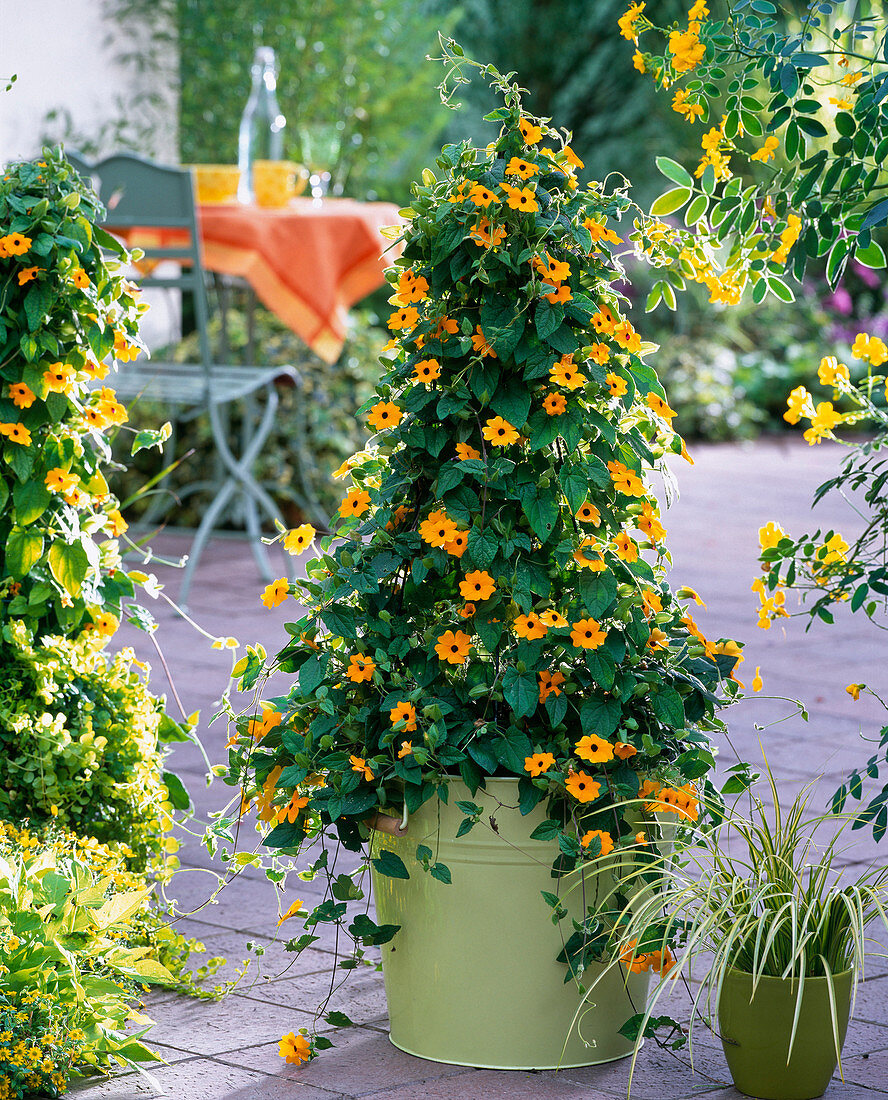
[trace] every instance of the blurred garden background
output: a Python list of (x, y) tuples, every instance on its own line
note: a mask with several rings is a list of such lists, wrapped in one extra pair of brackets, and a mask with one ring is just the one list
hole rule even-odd
[[(360, 6), (341, 0), (296, 5), (276, 0), (45, 0), (24, 6), (7, 2), (0, 69), (19, 78), (0, 106), (0, 154), (4, 159), (36, 153), (43, 142), (60, 142), (91, 157), (127, 148), (166, 163), (236, 163), (238, 123), (250, 89), (250, 65), (256, 45), (273, 44), (279, 65), (278, 98), (285, 118), (284, 157), (304, 160), (304, 135), (323, 130), (332, 156), (332, 193), (408, 205), (411, 185), (448, 139), (484, 139), (482, 116), (494, 103), (483, 82), (464, 89), (459, 112), (443, 107), (439, 97), (440, 67), (422, 60), (436, 52), (438, 29), (454, 34), (469, 54), (516, 73), (529, 91), (528, 108), (572, 128), (583, 182), (621, 172), (632, 180), (634, 199), (645, 209), (663, 186), (653, 155), (665, 149), (682, 164), (699, 157), (699, 134), (632, 64), (632, 46), (619, 33), (622, 0), (370, 0)], [(787, 393), (812, 377), (824, 354), (844, 360), (858, 330), (884, 337), (888, 329), (883, 282), (878, 273), (852, 261), (838, 289), (828, 290), (820, 261), (812, 261), (794, 302), (711, 304), (706, 287), (691, 285), (672, 312), (662, 304), (645, 317), (645, 304), (655, 273), (626, 256), (631, 318), (646, 338), (658, 343), (657, 369), (687, 439), (712, 441), (743, 440), (791, 430), (783, 419)], [(289, 519), (294, 519), (295, 490), (285, 457), (296, 429), (307, 432), (315, 492), (327, 512), (339, 501), (328, 474), (362, 445), (367, 431), (353, 416), (378, 376), (377, 353), (386, 340), (387, 293), (383, 287), (352, 312), (348, 342), (334, 368), (315, 356), (275, 315), (260, 307), (255, 320), (259, 363), (296, 363), (302, 374), (301, 388), (282, 395), (282, 408), (259, 469)], [(188, 356), (187, 316), (184, 336), (149, 318), (145, 332), (154, 355)], [(170, 487), (193, 480), (193, 466), (210, 447), (209, 429), (199, 419), (184, 434), (197, 455), (172, 476)], [(155, 452), (139, 456), (117, 491), (125, 498), (161, 461)], [(683, 1), (660, 0), (655, 16), (662, 24), (685, 17)], [(234, 350), (247, 342), (246, 318), (235, 308), (228, 322)], [(130, 413), (136, 422), (157, 423), (163, 412), (143, 402)], [(195, 496), (175, 521), (194, 524), (202, 502)], [(44, 41), (47, 18), (59, 29), (50, 43)], [(45, 80), (49, 67), (63, 78)], [(64, 49), (72, 39), (83, 49)]]

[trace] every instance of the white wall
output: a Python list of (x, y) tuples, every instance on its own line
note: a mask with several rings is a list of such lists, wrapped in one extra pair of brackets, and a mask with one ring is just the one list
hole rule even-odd
[[(17, 80), (8, 93), (3, 91), (6, 81), (0, 84), (0, 163), (39, 152), (40, 139), (48, 134), (44, 120), (49, 110), (62, 108), (70, 113), (75, 135), (95, 139), (108, 121), (122, 116), (149, 128), (152, 147), (141, 150), (159, 160), (177, 161), (177, 60), (173, 47), (162, 50), (162, 63), (145, 75), (116, 59), (121, 52), (139, 48), (140, 28), (129, 27), (124, 35), (117, 24), (103, 18), (104, 0), (0, 0), (0, 79), (17, 73)], [(147, 102), (150, 91), (160, 93), (164, 101), (159, 110)], [(66, 137), (58, 124), (49, 131), (52, 138)], [(111, 152), (116, 142), (106, 139), (100, 152)]]

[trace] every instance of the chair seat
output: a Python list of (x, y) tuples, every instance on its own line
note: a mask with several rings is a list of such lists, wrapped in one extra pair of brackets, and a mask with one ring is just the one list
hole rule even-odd
[(215, 364), (206, 369), (202, 364), (148, 361), (121, 363), (111, 383), (122, 400), (139, 397), (182, 406), (190, 406), (208, 402), (220, 405), (241, 399), (283, 381), (292, 385), (300, 381), (297, 371), (291, 366), (262, 367)]

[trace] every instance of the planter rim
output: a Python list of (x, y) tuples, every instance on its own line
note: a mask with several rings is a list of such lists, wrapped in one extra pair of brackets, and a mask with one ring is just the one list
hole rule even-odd
[[(799, 980), (798, 976), (778, 977), (780, 976), (761, 974), (757, 980), (757, 984), (762, 982), (783, 984), (787, 982), (797, 984)], [(724, 973), (725, 978), (732, 977), (753, 981), (755, 977), (751, 972), (732, 966), (726, 969)], [(854, 966), (832, 974), (833, 981), (838, 981), (854, 974)], [(805, 976), (805, 982), (829, 980), (827, 975)]]

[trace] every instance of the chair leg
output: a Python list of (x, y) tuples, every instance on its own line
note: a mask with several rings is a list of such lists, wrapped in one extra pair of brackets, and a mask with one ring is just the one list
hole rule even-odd
[(179, 602), (183, 610), (187, 611), (187, 598), (196, 568), (210, 535), (227, 503), (238, 487), (234, 478), (229, 478), (221, 487), (205, 513), (192, 541), (179, 595)]

